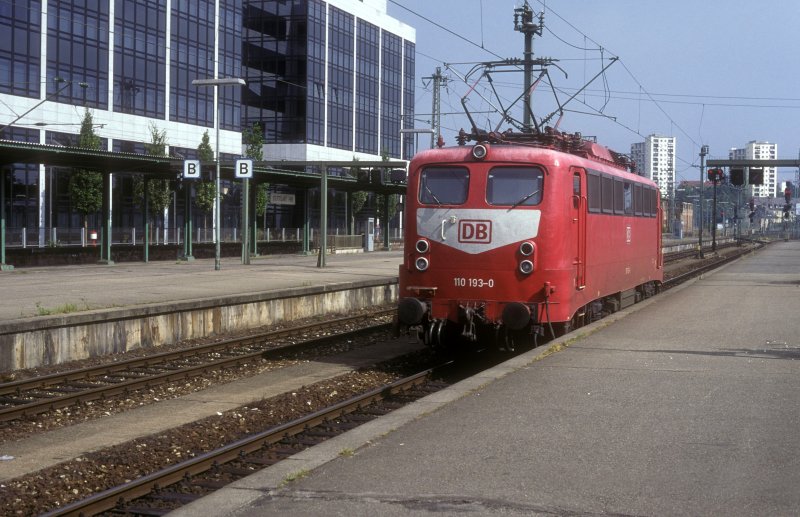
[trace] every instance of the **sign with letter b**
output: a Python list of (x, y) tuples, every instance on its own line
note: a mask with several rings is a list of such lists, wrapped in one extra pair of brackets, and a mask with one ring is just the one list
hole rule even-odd
[(235, 177), (240, 179), (249, 178), (253, 178), (253, 161), (248, 159), (238, 160), (235, 163)]
[(190, 179), (199, 179), (201, 174), (200, 160), (184, 160), (183, 165), (183, 178)]

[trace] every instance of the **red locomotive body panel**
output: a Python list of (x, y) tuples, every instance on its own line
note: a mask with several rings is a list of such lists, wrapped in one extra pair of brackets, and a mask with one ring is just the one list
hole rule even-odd
[(567, 323), (601, 306), (657, 287), (663, 279), (660, 234), (660, 209), (655, 184), (614, 164), (605, 148), (586, 142), (583, 156), (543, 147), (510, 144), (463, 146), (420, 152), (410, 164), (405, 216), (405, 256), (399, 275), (400, 298), (399, 320), (407, 326), (419, 325), (429, 337), (446, 325), (475, 340), (475, 326), (518, 330)]

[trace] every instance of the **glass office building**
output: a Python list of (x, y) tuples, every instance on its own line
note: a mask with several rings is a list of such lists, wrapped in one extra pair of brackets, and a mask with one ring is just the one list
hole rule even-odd
[[(92, 114), (95, 131), (107, 151), (142, 152), (154, 128), (165, 133), (170, 155), (192, 159), (207, 130), (215, 147), (215, 123), (220, 126), (220, 151), (223, 159), (242, 155), (241, 129), (258, 122), (265, 132), (264, 158), (301, 160), (400, 157), (400, 128), (413, 126), (414, 30), (387, 15), (386, 0), (282, 0), (260, 1), (231, 0), (0, 0), (0, 119), (0, 138), (56, 145), (74, 145), (86, 110)], [(29, 245), (35, 228), (40, 246), (47, 242), (49, 228), (79, 228), (80, 216), (71, 208), (68, 192), (70, 169), (16, 164), (6, 175), (8, 229), (28, 228)], [(113, 226), (142, 225), (141, 210), (135, 205), (131, 175), (113, 175)], [(214, 110), (214, 88), (192, 86), (194, 78), (241, 77), (248, 81), (245, 87), (219, 87), (219, 121)], [(163, 217), (165, 226), (180, 227), (183, 197), (177, 195)], [(238, 205), (233, 195), (223, 199), (223, 225), (236, 223)]]
[(374, 160), (384, 156), (400, 158), (400, 128), (413, 128), (414, 45), (415, 30), (386, 15), (386, 0), (363, 1), (358, 0), (245, 1), (243, 41), (243, 74), (248, 84), (243, 100), (243, 126), (259, 123), (265, 130), (265, 157), (272, 159), (303, 160), (350, 160), (354, 157)]

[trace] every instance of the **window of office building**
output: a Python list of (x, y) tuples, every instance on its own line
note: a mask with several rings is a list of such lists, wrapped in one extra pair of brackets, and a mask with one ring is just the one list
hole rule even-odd
[[(171, 36), (170, 69), (171, 82), (170, 95), (170, 120), (210, 127), (214, 125), (213, 101), (215, 87), (191, 85), (194, 79), (214, 78), (214, 0), (198, 0), (193, 2), (182, 1), (173, 3), (171, 15)], [(221, 97), (230, 87), (220, 87)]]
[(243, 18), (243, 73), (247, 83), (242, 101), (243, 127), (251, 127), (255, 123), (259, 123), (263, 130), (266, 143), (301, 143), (305, 141), (306, 83), (306, 69), (307, 53), (305, 0), (291, 2), (251, 1), (246, 3)]
[[(173, 3), (171, 15), (171, 44), (170, 67), (171, 82), (170, 101), (170, 120), (210, 127), (214, 126), (214, 89), (219, 91), (220, 129), (239, 130), (241, 113), (241, 86), (224, 86), (214, 87), (193, 85), (192, 80), (214, 78), (215, 12), (215, 0), (180, 0)], [(241, 16), (236, 8), (236, 0), (220, 0), (219, 5), (219, 66), (218, 77), (240, 77)]]
[(356, 98), (356, 151), (374, 154), (378, 154), (378, 111), (379, 45), (379, 31), (378, 27), (362, 20), (358, 20), (357, 37), (356, 90), (355, 94)]
[[(107, 108), (108, 100), (109, 5), (105, 2), (88, 2), (77, 0), (63, 0), (48, 3), (47, 54), (47, 76), (46, 91), (53, 101), (99, 108)], [(56, 78), (64, 79), (66, 83), (58, 82)], [(35, 33), (34, 37), (39, 38), (39, 33)]]
[(4, 1), (0, 2), (0, 92), (10, 94), (36, 98), (40, 96), (40, 77), (39, 68), (40, 62), (41, 2), (37, 0), (26, 2), (14, 2)]
[(161, 1), (134, 0), (118, 0), (116, 4), (115, 19), (114, 74), (114, 111), (161, 119), (165, 118), (166, 50), (166, 8)]
[[(5, 206), (7, 221), (7, 230), (13, 234), (19, 234), (22, 228), (38, 228), (39, 165), (35, 164), (16, 163), (6, 167), (5, 182)], [(4, 130), (2, 137), (6, 139), (27, 142), (38, 142), (39, 136), (39, 131), (34, 129), (28, 129), (17, 127), (11, 127)]]
[(381, 132), (380, 153), (387, 153), (389, 157), (400, 158), (400, 130), (402, 90), (403, 86), (401, 74), (402, 70), (402, 41), (400, 37), (384, 31), (382, 37), (381, 84)]
[[(219, 0), (219, 77), (242, 77), (241, 62), (241, 34), (242, 30), (241, 1), (233, 0)], [(233, 131), (239, 131), (241, 126), (241, 107), (242, 87), (238, 86), (221, 87), (219, 98), (220, 108), (221, 128)]]
[(310, 144), (324, 145), (325, 95), (324, 89), (325, 79), (325, 70), (326, 4), (319, 0), (309, 0), (308, 5), (307, 50), (308, 54), (307, 61), (307, 77), (306, 81), (307, 93), (306, 142)]
[[(403, 129), (409, 129), (414, 127), (414, 92), (415, 70), (415, 44), (406, 40), (404, 43), (404, 60), (403, 77), (404, 89), (403, 94), (404, 98), (403, 105)], [(405, 138), (403, 146), (403, 154), (402, 158), (410, 159), (414, 151), (415, 138)]]
[(354, 22), (354, 16), (332, 6), (329, 8), (328, 53), (328, 146), (341, 149), (353, 149), (353, 84)]

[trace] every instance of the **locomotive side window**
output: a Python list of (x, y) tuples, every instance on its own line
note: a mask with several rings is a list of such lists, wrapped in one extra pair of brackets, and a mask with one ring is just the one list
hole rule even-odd
[(632, 183), (625, 181), (624, 184), (623, 202), (624, 208), (624, 213), (627, 215), (633, 215), (634, 212), (633, 207), (633, 191), (634, 189)]
[(427, 167), (421, 172), (420, 183), (419, 199), (422, 204), (449, 205), (457, 205), (462, 204), (466, 201), (469, 187), (469, 170), (461, 167)]
[(643, 191), (642, 185), (638, 184), (634, 184), (634, 212), (636, 216), (641, 216), (643, 212), (643, 202), (642, 189)]
[(618, 178), (614, 178), (614, 214), (624, 214), (624, 188), (623, 181)]
[(613, 178), (609, 176), (602, 176), (602, 209), (603, 213), (613, 213)]
[(658, 191), (654, 189), (648, 189), (649, 205), (649, 216), (654, 218), (657, 214), (657, 205)]
[(600, 175), (591, 171), (587, 175), (587, 188), (588, 210), (592, 213), (596, 213), (601, 211), (601, 198)]
[(542, 199), (543, 171), (537, 167), (496, 167), (491, 169), (488, 176), (486, 198), (488, 204), (493, 205), (529, 206), (538, 205)]

